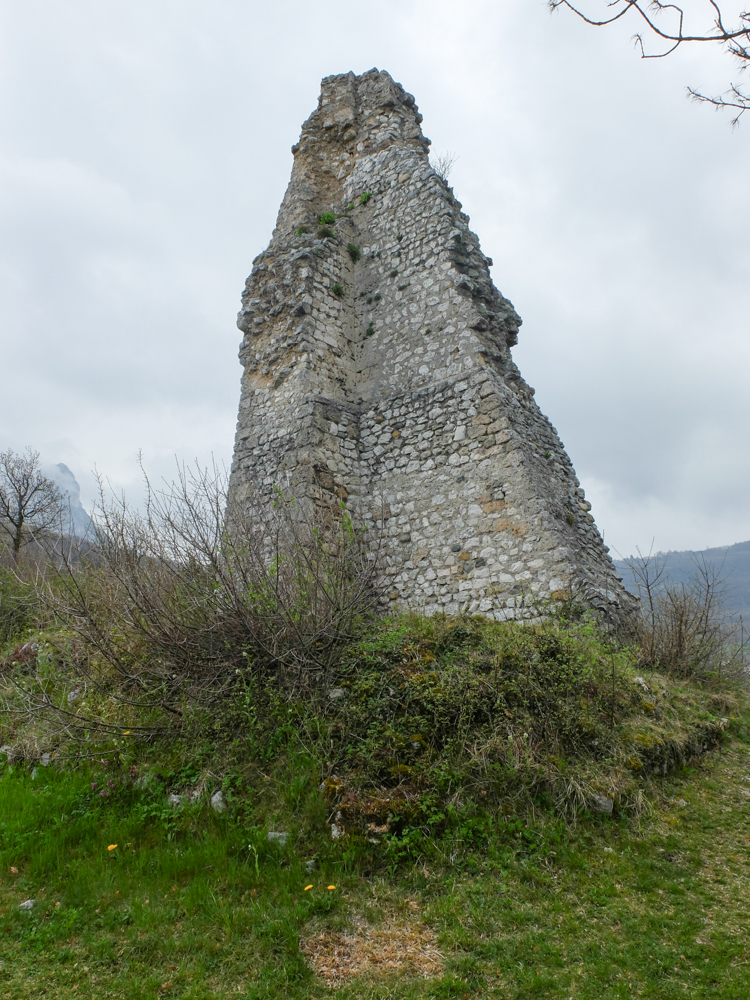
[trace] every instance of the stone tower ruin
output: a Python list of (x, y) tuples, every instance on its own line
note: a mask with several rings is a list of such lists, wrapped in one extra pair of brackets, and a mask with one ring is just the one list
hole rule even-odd
[(270, 493), (275, 483), (299, 497), (320, 489), (336, 493), (363, 522), (376, 524), (383, 540), (379, 592), (395, 607), (454, 613), (462, 609), (509, 619), (527, 595), (560, 598), (574, 586), (592, 603), (613, 612), (630, 603), (597, 529), (569, 457), (510, 356), (522, 321), (491, 281), (488, 259), (451, 189), (431, 166), (415, 100), (385, 72), (374, 69), (359, 76), (351, 73), (324, 78), (318, 106), (303, 126), (288, 187), (269, 247), (255, 259), (237, 322), (244, 335), (240, 355), (244, 370), (230, 489), (240, 502), (250, 492)]

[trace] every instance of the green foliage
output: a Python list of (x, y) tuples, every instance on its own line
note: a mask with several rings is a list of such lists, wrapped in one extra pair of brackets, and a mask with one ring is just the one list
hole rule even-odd
[(372, 323), (370, 323), (366, 329), (365, 333), (366, 337), (370, 337), (374, 335), (375, 331), (374, 327)]
[(303, 235), (308, 233), (309, 231), (308, 227), (304, 226), (300, 226), (296, 231), (296, 235), (299, 236)]
[(334, 235), (333, 230), (326, 226), (320, 226), (317, 231), (317, 235), (319, 239), (332, 238)]
[(343, 285), (337, 282), (332, 285), (332, 292), (338, 297), (343, 297), (345, 290)]
[(324, 226), (330, 226), (334, 224), (336, 220), (336, 216), (331, 212), (325, 212), (320, 215), (318, 221), (319, 225)]
[(347, 246), (347, 251), (351, 259), (355, 263), (360, 260), (361, 254), (361, 249), (357, 246), (350, 242)]
[(372, 192), (366, 192), (360, 195), (360, 205), (366, 205), (372, 196)]

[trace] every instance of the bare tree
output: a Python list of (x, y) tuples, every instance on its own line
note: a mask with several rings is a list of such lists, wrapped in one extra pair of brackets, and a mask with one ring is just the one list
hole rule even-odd
[(39, 462), (39, 453), (28, 447), (23, 455), (17, 454), (11, 449), (0, 453), (0, 526), (10, 538), (14, 561), (18, 562), (19, 552), (23, 545), (47, 531), (60, 520), (65, 503), (63, 495), (53, 481), (42, 475)]
[[(643, 59), (664, 58), (684, 44), (707, 43), (721, 46), (726, 52), (740, 62), (740, 71), (744, 71), (750, 64), (750, 11), (740, 12), (732, 25), (728, 25), (717, 0), (706, 0), (706, 13), (711, 17), (711, 27), (701, 32), (692, 32), (685, 28), (685, 13), (682, 7), (659, 0), (604, 0), (608, 15), (601, 17), (589, 16), (568, 0), (548, 0), (549, 10), (566, 7), (587, 23), (596, 26), (604, 26), (619, 20), (632, 12), (641, 20), (642, 28), (633, 37)], [(710, 104), (718, 108), (730, 108), (736, 111), (731, 124), (736, 125), (742, 115), (750, 106), (750, 95), (733, 82), (723, 95), (710, 97), (689, 87), (688, 94), (696, 101)], [(645, 36), (657, 43), (657, 51), (647, 51)]]

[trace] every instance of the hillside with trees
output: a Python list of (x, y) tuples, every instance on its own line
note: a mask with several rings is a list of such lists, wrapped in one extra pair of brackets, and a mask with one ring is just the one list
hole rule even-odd
[[(734, 616), (742, 615), (744, 620), (750, 622), (750, 540), (730, 545), (697, 551), (689, 550), (658, 553), (652, 559), (664, 570), (662, 578), (676, 584), (685, 584), (694, 578), (697, 566), (705, 565), (717, 579), (726, 610)], [(616, 565), (628, 590), (637, 593), (637, 579), (634, 571), (637, 560), (616, 560)]]

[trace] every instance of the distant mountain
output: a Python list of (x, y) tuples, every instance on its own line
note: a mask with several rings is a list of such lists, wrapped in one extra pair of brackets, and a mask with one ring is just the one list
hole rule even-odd
[[(700, 551), (672, 551), (665, 553), (658, 553), (655, 558), (665, 562), (665, 575), (672, 582), (685, 582), (695, 573), (695, 560), (705, 560), (706, 565), (714, 569), (722, 582), (728, 609), (750, 622), (750, 540), (732, 545), (707, 549)], [(633, 572), (627, 561), (618, 559), (615, 564), (623, 579), (624, 585), (630, 592), (638, 593)]]
[(92, 529), (92, 521), (90, 516), (82, 505), (80, 498), (80, 487), (72, 471), (62, 462), (44, 469), (44, 474), (54, 481), (63, 494), (66, 494), (69, 504), (69, 530), (78, 537), (84, 537)]

